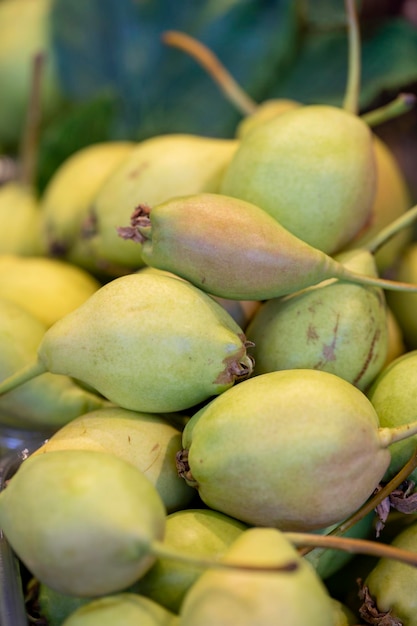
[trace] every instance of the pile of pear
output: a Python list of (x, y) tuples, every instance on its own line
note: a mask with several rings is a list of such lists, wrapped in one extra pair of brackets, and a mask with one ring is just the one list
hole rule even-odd
[[(417, 295), (417, 260), (411, 226), (416, 212), (398, 161), (364, 118), (345, 107), (293, 104), (282, 109), (279, 100), (246, 116), (232, 138), (211, 138), (186, 134), (156, 136), (140, 141), (106, 141), (79, 150), (58, 168), (40, 196), (26, 180), (12, 180), (0, 187), (0, 424), (5, 428), (39, 433), (40, 444), (28, 453), (0, 490), (0, 526), (8, 543), (33, 577), (37, 609), (51, 626), (226, 625), (342, 626), (392, 616), (392, 624), (416, 625), (416, 581), (406, 573), (417, 566), (415, 525), (404, 511), (399, 516), (399, 539), (376, 541), (379, 494), (407, 485), (406, 500), (412, 503), (416, 476), (417, 326), (414, 311)], [(362, 585), (360, 616), (333, 595), (326, 581), (344, 568), (355, 551), (372, 554), (381, 560)]]

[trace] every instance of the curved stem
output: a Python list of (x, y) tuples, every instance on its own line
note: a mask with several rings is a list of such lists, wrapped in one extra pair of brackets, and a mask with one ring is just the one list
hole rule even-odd
[(367, 285), (388, 290), (399, 291), (404, 291), (412, 293), (417, 292), (417, 284), (409, 283), (376, 277), (372, 277), (349, 270), (346, 267), (342, 266), (342, 268), (335, 278), (356, 284), (363, 285)]
[(400, 231), (408, 227), (417, 220), (417, 204), (409, 209), (399, 217), (382, 229), (370, 240), (366, 243), (362, 244), (361, 248), (366, 250), (374, 254), (377, 251), (386, 243)]
[(343, 107), (345, 110), (354, 114), (358, 114), (361, 66), (361, 52), (360, 37), (355, 0), (345, 0), (346, 13), (347, 15), (349, 48), (348, 57), (348, 75)]
[(45, 367), (42, 363), (37, 361), (29, 364), (25, 367), (19, 370), (2, 381), (0, 383), (0, 396), (7, 392), (11, 391), (23, 384), (44, 373), (47, 371)]
[(157, 541), (153, 541), (150, 545), (150, 551), (158, 558), (169, 559), (203, 569), (212, 568), (240, 570), (260, 572), (290, 572), (296, 570), (299, 566), (298, 560), (291, 560), (286, 563), (279, 565), (268, 564), (260, 565), (253, 563), (234, 563), (222, 560), (201, 557), (185, 554), (167, 546), (163, 542)]
[(331, 549), (336, 549), (355, 554), (361, 554), (378, 557), (390, 558), (417, 567), (417, 553), (373, 540), (360, 539), (327, 535), (318, 535), (311, 533), (283, 532), (284, 536), (297, 547), (307, 546), (320, 547)]
[(162, 33), (162, 39), (165, 44), (181, 49), (192, 57), (204, 68), (221, 90), (229, 101), (244, 115), (250, 115), (256, 111), (258, 104), (247, 94), (223, 65), (215, 54), (206, 46), (194, 38), (186, 34), (179, 31), (169, 30)]
[(373, 127), (391, 120), (408, 112), (413, 108), (417, 100), (417, 95), (410, 93), (401, 93), (391, 102), (385, 105), (361, 115), (361, 119), (371, 127)]

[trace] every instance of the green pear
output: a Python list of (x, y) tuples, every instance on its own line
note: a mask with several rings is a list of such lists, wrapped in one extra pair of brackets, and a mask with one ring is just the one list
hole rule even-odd
[(137, 594), (125, 592), (102, 597), (94, 600), (73, 612), (60, 626), (139, 626), (169, 626), (173, 625), (174, 615), (153, 601)]
[(366, 123), (357, 116), (345, 110), (327, 105), (307, 105), (294, 108), (259, 125), (244, 136), (223, 177), (220, 192), (258, 205), (292, 233), (309, 244), (329, 254), (339, 251), (359, 232), (369, 219), (376, 192), (376, 162), (371, 131)]
[[(417, 387), (416, 377), (417, 369), (417, 350), (404, 353), (395, 359), (381, 371), (367, 392), (368, 397), (377, 412), (381, 427), (394, 427), (412, 422), (416, 417)], [(405, 464), (414, 452), (417, 441), (417, 437), (413, 436), (408, 439), (394, 444), (390, 447), (391, 461), (384, 478), (387, 483)], [(410, 480), (417, 481), (417, 469), (410, 474)]]
[[(410, 293), (393, 293), (387, 295), (387, 301), (400, 326), (406, 347), (412, 350), (417, 348), (417, 320), (414, 313), (417, 305), (417, 295)], [(417, 281), (417, 242), (411, 242), (404, 247), (395, 268), (395, 278), (402, 281)]]
[[(364, 391), (384, 366), (388, 347), (388, 326), (384, 292), (380, 289), (330, 280), (308, 289), (280, 298), (271, 299), (263, 303), (254, 315), (246, 330), (247, 338), (255, 344), (252, 352), (255, 362), (254, 373), (258, 374), (290, 368), (307, 368), (324, 370), (338, 375)], [(364, 249), (337, 257), (349, 269), (373, 276), (378, 276), (373, 256)]]
[(129, 269), (136, 269), (144, 265), (140, 252), (140, 246), (134, 246), (131, 242), (123, 244), (117, 235), (117, 227), (128, 221), (131, 212), (140, 201), (153, 205), (180, 195), (202, 192), (217, 192), (224, 169), (232, 157), (238, 145), (238, 140), (213, 138), (187, 134), (169, 134), (155, 136), (139, 142), (119, 166), (115, 170), (98, 192), (91, 206), (86, 228), (90, 233), (89, 245), (93, 248), (98, 262), (108, 262), (123, 265)]
[[(380, 558), (365, 580), (365, 584), (369, 591), (378, 611), (381, 613), (380, 618), (382, 619), (384, 613), (388, 613), (392, 620), (398, 620), (391, 623), (396, 624), (402, 624), (406, 626), (417, 626), (417, 596), (415, 591), (417, 583), (416, 569), (394, 559)], [(415, 522), (395, 537), (391, 543), (393, 546), (407, 550), (417, 552), (417, 525)]]
[(268, 573), (244, 571), (229, 571), (211, 569), (204, 572), (188, 591), (181, 608), (179, 626), (228, 626), (232, 623), (236, 626), (249, 626), (285, 624), (287, 626), (303, 626), (307, 624), (314, 626), (334, 626), (335, 613), (333, 603), (324, 585), (310, 564), (301, 558), (295, 549), (278, 529), (266, 528), (252, 528), (246, 530), (234, 541), (222, 559), (234, 563), (252, 563), (256, 565), (284, 563), (292, 558), (297, 565), (295, 571), (291, 572)]
[(178, 455), (178, 472), (188, 483), (195, 487), (206, 505), (251, 525), (272, 526), (284, 530), (303, 531), (318, 530), (347, 518), (363, 505), (380, 483), (390, 463), (389, 444), (416, 434), (416, 422), (394, 428), (379, 427), (378, 415), (369, 399), (356, 387), (336, 375), (319, 370), (293, 369), (262, 374), (244, 381), (212, 400), (191, 417), (183, 431), (182, 450)]
[[(179, 550), (188, 554), (203, 557), (216, 558), (221, 557), (236, 538), (247, 528), (245, 524), (219, 512), (207, 508), (199, 509), (190, 508), (175, 512), (167, 516), (164, 541), (165, 545)], [(136, 583), (136, 590), (164, 606), (174, 613), (178, 613), (184, 598), (188, 590), (201, 574), (201, 569), (193, 566), (174, 562), (163, 558), (158, 558), (152, 568)]]
[(40, 52), (47, 55), (41, 90), (41, 107), (43, 119), (47, 119), (61, 107), (62, 98), (55, 58), (52, 49), (50, 13), (53, 5), (53, 0), (1, 0), (0, 5), (0, 83), (3, 87), (0, 102), (0, 144), (15, 147), (21, 140), (21, 129), (25, 119), (27, 103), (29, 98), (30, 72), (32, 57)]
[(88, 217), (91, 204), (105, 181), (134, 148), (135, 143), (130, 141), (103, 141), (79, 149), (67, 158), (55, 171), (49, 180), (40, 199), (41, 227), (44, 246), (50, 255), (65, 259), (91, 271), (111, 273), (117, 271), (112, 267), (97, 266), (89, 246), (89, 230), (85, 231), (83, 223)]
[[(377, 171), (377, 180), (375, 196), (370, 218), (363, 228), (354, 238), (348, 247), (355, 248), (364, 246), (369, 241), (383, 228), (410, 209), (412, 205), (410, 191), (404, 174), (399, 164), (391, 150), (377, 135), (373, 134), (373, 139)], [(384, 273), (389, 269), (395, 267), (396, 262), (400, 257), (404, 248), (412, 240), (412, 228), (407, 228), (398, 233), (379, 250), (374, 254), (379, 273)]]
[(95, 389), (110, 401), (126, 409), (156, 413), (167, 413), (186, 409), (226, 390), (239, 380), (250, 375), (253, 365), (252, 359), (247, 353), (247, 343), (243, 332), (226, 310), (201, 290), (185, 281), (168, 275), (136, 273), (117, 278), (105, 284), (79, 307), (59, 320), (47, 330), (38, 348), (38, 358), (32, 365), (0, 384), (0, 395), (47, 371), (73, 377)]
[[(90, 602), (93, 598), (75, 596), (61, 593), (44, 584), (34, 580), (32, 582), (36, 589), (34, 601), (37, 611), (41, 617), (46, 620), (48, 626), (61, 626), (64, 620), (79, 607)], [(29, 613), (31, 606), (29, 602)]]
[(181, 444), (181, 432), (162, 416), (132, 411), (118, 407), (105, 407), (81, 415), (60, 428), (33, 454), (41, 454), (55, 450), (74, 449), (94, 450), (113, 453), (134, 465), (143, 472), (156, 488), (168, 512), (172, 512), (185, 507), (189, 504), (195, 492), (179, 478), (176, 470), (175, 455)]
[(162, 540), (165, 526), (165, 509), (156, 489), (140, 470), (113, 454), (88, 450), (62, 450), (26, 458), (8, 482), (7, 487), (0, 494), (0, 526), (15, 553), (38, 580), (60, 592), (80, 596), (96, 596), (119, 591), (132, 584), (151, 567), (155, 559), (151, 551), (152, 540)]
[[(23, 384), (20, 388), (0, 397), (0, 424), (50, 433), (81, 414), (109, 404), (104, 398), (97, 394), (84, 389), (68, 376), (45, 373), (37, 379)], [(0, 366), (0, 378), (6, 378), (17, 370), (26, 366), (36, 358), (38, 347), (43, 338), (47, 328), (39, 319), (16, 303), (0, 296), (0, 341), (1, 345)]]
[(18, 304), (40, 319), (48, 328), (59, 319), (79, 306), (100, 288), (101, 284), (90, 272), (69, 262), (44, 256), (23, 256), (15, 254), (2, 254), (0, 258), (0, 296), (8, 299)]
[(336, 278), (355, 283), (383, 287), (387, 289), (404, 289), (417, 290), (417, 285), (403, 285), (390, 280), (359, 274), (350, 270), (334, 258), (311, 246), (292, 234), (266, 212), (253, 203), (218, 193), (199, 193), (172, 199), (150, 208), (145, 205), (138, 205), (131, 217), (129, 226), (120, 226), (118, 232), (121, 238), (140, 244), (143, 261), (152, 267), (170, 272), (188, 280), (211, 295), (238, 300), (262, 300), (286, 295), (313, 285), (329, 278)]
[(395, 359), (404, 354), (407, 350), (404, 341), (403, 333), (397, 319), (389, 306), (387, 306), (388, 338), (388, 349), (384, 365), (385, 367)]

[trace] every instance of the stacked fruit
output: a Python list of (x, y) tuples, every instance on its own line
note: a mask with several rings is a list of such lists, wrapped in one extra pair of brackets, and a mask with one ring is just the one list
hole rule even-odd
[[(25, 459), (0, 495), (0, 527), (31, 576), (38, 609), (51, 625), (119, 624), (240, 625), (268, 624), (338, 626), (358, 623), (414, 625), (415, 621), (415, 581), (417, 524), (413, 520), (417, 460), (414, 368), (417, 357), (412, 315), (403, 323), (401, 312), (413, 307), (417, 286), (411, 266), (412, 249), (410, 227), (417, 211), (411, 204), (402, 172), (386, 146), (373, 135), (370, 118), (359, 117), (351, 83), (343, 107), (269, 104), (248, 115), (232, 140), (173, 134), (155, 137), (139, 142), (103, 142), (77, 152), (57, 170), (41, 198), (35, 198), (27, 181), (7, 183), (0, 190), (0, 204), (10, 229), (0, 249), (0, 331), (2, 339), (0, 418), (3, 425), (46, 432), (49, 438)], [(326, 581), (343, 567), (354, 551), (381, 559), (359, 590), (363, 602), (356, 615), (334, 595)], [(375, 537), (383, 534), (390, 507), (397, 510), (401, 529), (392, 545)], [(399, 264), (397, 277), (381, 277)], [(353, 2), (347, 4), (354, 29)]]

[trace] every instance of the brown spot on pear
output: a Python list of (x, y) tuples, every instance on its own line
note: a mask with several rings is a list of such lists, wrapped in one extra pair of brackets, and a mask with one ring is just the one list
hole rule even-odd
[(316, 530), (338, 522), (355, 512), (369, 497), (378, 485), (390, 463), (389, 445), (396, 440), (416, 434), (416, 423), (393, 429), (379, 427), (378, 415), (369, 399), (359, 389), (336, 375), (319, 370), (294, 369), (261, 374), (243, 382), (213, 400), (191, 417), (183, 431), (182, 475), (191, 484), (196, 486), (203, 501), (210, 507), (252, 525), (277, 527), (283, 530)]
[(151, 567), (154, 561), (150, 546), (153, 540), (162, 540), (165, 527), (165, 508), (154, 486), (136, 467), (112, 454), (88, 450), (62, 450), (26, 458), (0, 495), (0, 526), (16, 554), (37, 579), (60, 592), (80, 596), (93, 596), (116, 592), (132, 584)]
[(332, 600), (320, 578), (309, 563), (302, 558), (288, 540), (277, 529), (267, 528), (252, 528), (246, 530), (234, 541), (222, 559), (235, 564), (251, 563), (261, 565), (281, 563), (294, 559), (298, 566), (295, 571), (283, 573), (267, 573), (243, 571), (206, 570), (193, 585), (186, 595), (180, 611), (180, 626), (205, 626), (235, 624), (242, 626), (251, 626), (258, 623), (267, 626), (279, 624), (307, 624), (321, 626), (334, 626), (334, 608)]
[[(280, 298), (268, 299), (256, 312), (246, 330), (247, 337), (255, 344), (252, 351), (255, 361), (254, 374), (293, 368), (307, 368), (324, 370), (338, 375), (363, 390), (367, 388), (383, 367), (387, 353), (388, 339), (387, 315), (383, 290), (377, 288), (351, 284), (341, 281), (329, 280), (311, 288)], [(347, 268), (377, 277), (375, 263), (372, 255), (366, 251), (357, 250), (338, 258)]]
[(11, 376), (0, 384), (0, 395), (45, 371), (69, 375), (97, 390), (112, 402), (126, 409), (156, 413), (173, 412), (191, 407), (212, 396), (223, 392), (236, 382), (250, 375), (254, 361), (247, 355), (247, 344), (243, 332), (226, 310), (201, 290), (185, 281), (160, 273), (136, 273), (117, 278), (105, 284), (78, 308), (58, 321), (46, 332), (38, 349), (38, 361), (24, 371)]

